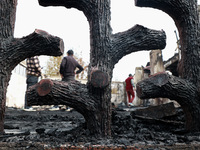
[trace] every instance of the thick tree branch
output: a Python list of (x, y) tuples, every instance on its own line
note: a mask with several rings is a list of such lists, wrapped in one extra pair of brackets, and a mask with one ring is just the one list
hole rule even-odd
[(132, 28), (124, 32), (117, 33), (112, 36), (112, 59), (115, 65), (123, 56), (124, 56), (133, 52), (135, 52), (143, 50), (149, 50), (160, 49), (164, 49), (166, 45), (166, 36), (164, 31), (158, 31), (149, 29), (144, 27), (140, 25), (137, 25)]
[(39, 4), (42, 6), (63, 6), (67, 8), (76, 8), (81, 11), (86, 10), (84, 9), (88, 8), (88, 6), (91, 6), (92, 2), (89, 0), (55, 0), (57, 1), (53, 0), (38, 0)]
[(184, 16), (189, 14), (188, 5), (189, 5), (188, 0), (135, 0), (135, 5), (141, 7), (149, 7), (158, 9), (163, 11), (172, 17), (175, 21), (178, 20), (183, 20), (181, 19), (182, 17), (184, 20)]
[(172, 100), (176, 100), (181, 106), (185, 114), (186, 120), (186, 130), (193, 131), (199, 131), (200, 126), (199, 124), (200, 116), (196, 115), (196, 111), (198, 111), (200, 106), (199, 103), (199, 94), (195, 85), (190, 82), (190, 81), (173, 76), (167, 75), (169, 74), (163, 73), (165, 74), (159, 74), (151, 77), (139, 82), (137, 85), (137, 96), (143, 99), (150, 98), (162, 97), (163, 98), (168, 98)]
[(75, 109), (84, 116), (88, 129), (94, 129), (90, 131), (92, 132), (90, 133), (101, 133), (100, 126), (100, 125), (97, 120), (103, 117), (99, 114), (103, 113), (98, 109), (100, 101), (97, 97), (92, 96), (88, 91), (86, 85), (79, 83), (81, 82), (75, 81), (68, 82), (60, 81), (54, 81), (49, 79), (45, 79), (43, 80), (42, 80), (37, 84), (29, 88), (27, 92), (27, 97), (28, 105), (66, 105)]
[(6, 54), (2, 57), (6, 60), (3, 61), (8, 61), (12, 68), (14, 67), (20, 62), (28, 57), (30, 57), (38, 55), (42, 55), (59, 56), (63, 54), (64, 50), (64, 45), (63, 40), (58, 37), (54, 36), (51, 35), (44, 31), (40, 30), (35, 30), (33, 33), (27, 36), (20, 39), (14, 39), (9, 43), (4, 46), (8, 48), (6, 49), (10, 51), (10, 53), (4, 53)]
[(95, 111), (95, 108), (97, 104), (97, 99), (90, 95), (87, 89), (86, 85), (79, 83), (81, 82), (76, 81), (68, 82), (58, 81), (47, 79), (43, 79), (45, 80), (42, 80), (37, 84), (29, 88), (27, 92), (27, 97), (28, 105), (66, 105), (76, 109), (76, 110), (82, 114), (85, 114), (85, 111)]
[(194, 84), (184, 79), (179, 78), (174, 76), (170, 76), (170, 75), (166, 73), (163, 73), (156, 75), (141, 81), (137, 84), (137, 94), (140, 98), (144, 99), (145, 98), (154, 98), (159, 97), (168, 98), (174, 100), (176, 100), (181, 103), (181, 101), (187, 101), (187, 100), (198, 96), (197, 90)]
[(181, 59), (179, 62), (179, 75), (183, 78), (189, 80), (198, 86), (199, 92), (200, 90), (200, 67), (196, 67), (200, 65), (199, 52), (199, 46), (198, 42), (193, 42), (200, 38), (199, 37), (199, 23), (197, 7), (197, 1), (195, 0), (189, 0), (191, 1), (185, 0), (136, 0), (136, 5), (142, 7), (150, 7), (159, 9), (165, 12), (172, 17), (176, 25), (179, 32), (181, 49)]
[(100, 70), (95, 70), (93, 71), (92, 71), (90, 76), (90, 80), (89, 80), (93, 87), (98, 88), (106, 88), (104, 87), (108, 86), (109, 82), (108, 75), (107, 73), (103, 72)]

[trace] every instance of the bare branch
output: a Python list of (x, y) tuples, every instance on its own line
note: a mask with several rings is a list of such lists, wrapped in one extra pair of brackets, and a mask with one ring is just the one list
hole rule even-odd
[(170, 74), (164, 73), (160, 73), (162, 74), (158, 74), (144, 80), (140, 81), (137, 85), (137, 94), (140, 98), (144, 99), (145, 98), (155, 98), (157, 97), (168, 98), (173, 100), (177, 100), (180, 104), (181, 103), (184, 101), (184, 103), (190, 99), (195, 98), (193, 97), (198, 97), (197, 89), (196, 86), (189, 81), (173, 76), (168, 75)]
[(191, 1), (185, 0), (137, 0), (135, 5), (142, 7), (150, 7), (159, 9), (165, 12), (172, 17), (176, 25), (179, 32), (180, 41), (181, 49), (181, 59), (178, 64), (179, 68), (179, 74), (182, 78), (187, 79), (194, 83), (200, 90), (200, 77), (196, 74), (200, 74), (200, 69), (199, 64), (200, 62), (198, 50), (198, 42), (193, 42), (200, 38), (199, 37), (199, 23), (197, 7), (197, 1), (195, 0), (189, 0)]
[(64, 45), (63, 40), (58, 37), (54, 36), (51, 35), (44, 31), (36, 29), (32, 34), (31, 34), (27, 36), (20, 39), (13, 39), (10, 43), (5, 45), (10, 51), (12, 51), (12, 55), (10, 55), (11, 53), (5, 53), (6, 56), (3, 57), (7, 60), (4, 61), (11, 61), (10, 65), (11, 64), (15, 66), (17, 64), (28, 57), (30, 57), (38, 55), (42, 55), (59, 56), (63, 54), (64, 50)]
[(38, 0), (38, 1), (41, 6), (46, 6), (44, 7), (49, 6), (63, 6), (67, 8), (77, 8), (77, 9), (82, 11), (86, 8), (88, 7), (86, 6), (91, 6), (89, 5), (93, 3), (92, 2), (88, 0), (55, 0), (57, 1), (53, 0)]
[(200, 116), (196, 115), (199, 108), (200, 107), (199, 102), (199, 94), (197, 89), (195, 85), (190, 82), (190, 81), (173, 76), (171, 76), (165, 73), (163, 75), (163, 73), (151, 77), (139, 82), (137, 85), (137, 95), (141, 98), (154, 98), (158, 97), (169, 98), (169, 99), (177, 101), (181, 106), (185, 114), (186, 122), (185, 126), (186, 130), (193, 131), (198, 131), (200, 126), (198, 122), (199, 122)]
[(132, 28), (124, 32), (121, 32), (113, 35), (112, 38), (112, 52), (113, 60), (114, 64), (118, 62), (122, 57), (133, 52), (135, 52), (143, 50), (149, 50), (160, 49), (164, 49), (166, 45), (166, 36), (164, 31), (158, 31), (149, 29), (144, 27), (140, 25), (137, 25)]
[[(182, 20), (180, 19), (185, 17), (184, 16), (189, 14), (188, 6), (190, 2), (187, 0), (135, 0), (135, 5), (141, 7), (148, 7), (155, 8), (161, 10), (165, 12), (169, 15), (175, 20)], [(193, 10), (195, 10), (194, 8)]]
[(94, 101), (97, 100), (97, 99), (90, 95), (86, 86), (77, 81), (66, 82), (62, 81), (58, 81), (47, 79), (43, 79), (45, 80), (42, 80), (37, 84), (29, 88), (27, 92), (27, 97), (28, 105), (66, 105), (76, 109), (78, 111), (83, 113), (83, 112), (87, 110), (94, 111), (97, 103)]

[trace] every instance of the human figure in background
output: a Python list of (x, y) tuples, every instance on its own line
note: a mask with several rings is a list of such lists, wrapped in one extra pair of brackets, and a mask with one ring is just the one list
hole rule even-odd
[[(27, 80), (26, 78), (27, 89), (31, 86), (39, 82), (38, 81), (39, 78), (42, 74), (41, 70), (43, 69), (41, 68), (38, 56), (33, 56), (35, 57), (27, 58), (26, 62), (27, 64), (26, 73), (27, 71)], [(25, 93), (25, 103), (24, 108), (27, 109), (32, 109), (32, 107), (28, 107), (27, 104), (27, 96)]]
[[(75, 74), (78, 74), (82, 72), (83, 71), (83, 67), (74, 59), (73, 54), (74, 54), (73, 50), (68, 50), (67, 52), (67, 56), (63, 58), (60, 66), (60, 72), (62, 80), (63, 81), (69, 82), (70, 81), (75, 80)], [(78, 68), (78, 69), (75, 73), (75, 69)]]
[(129, 74), (129, 77), (125, 80), (126, 86), (126, 90), (128, 98), (128, 103), (129, 101), (128, 105), (130, 106), (133, 106), (133, 103), (132, 103), (135, 97), (134, 88), (135, 90), (134, 80), (132, 74)]
[[(63, 58), (61, 63), (60, 66), (60, 72), (59, 70), (62, 80), (62, 81), (69, 82), (75, 80), (75, 74), (79, 74), (80, 73), (84, 70), (82, 66), (75, 60), (73, 56), (74, 54), (73, 50), (68, 50), (67, 52), (67, 56)], [(66, 107), (67, 111), (70, 111), (70, 109), (67, 105)], [(75, 72), (76, 68), (78, 68), (77, 72), (76, 70)]]

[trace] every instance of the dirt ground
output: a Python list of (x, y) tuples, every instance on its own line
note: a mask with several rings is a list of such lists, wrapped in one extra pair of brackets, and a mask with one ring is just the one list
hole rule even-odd
[(137, 150), (141, 149), (146, 150), (164, 149), (169, 150), (171, 149), (182, 150), (200, 149), (200, 133), (188, 133), (184, 132), (184, 121), (182, 115), (183, 115), (182, 111), (178, 108), (176, 115), (166, 118), (161, 119), (163, 120), (148, 119), (141, 117), (131, 115), (131, 112), (137, 108), (134, 107), (130, 109), (114, 109), (112, 121), (112, 138), (103, 139), (99, 137), (95, 137), (90, 134), (90, 130), (85, 128), (85, 121), (82, 115), (74, 110), (68, 111), (64, 109), (51, 111), (47, 108), (41, 107), (35, 107), (33, 111), (28, 111), (12, 108), (6, 108), (5, 119), (5, 134), (0, 136), (0, 150), (26, 149), (30, 150), (57, 149), (119, 149), (128, 149)]

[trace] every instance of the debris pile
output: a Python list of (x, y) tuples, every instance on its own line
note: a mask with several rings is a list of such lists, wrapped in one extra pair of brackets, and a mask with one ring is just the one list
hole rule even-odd
[[(29, 111), (7, 108), (5, 118), (5, 134), (0, 136), (0, 148), (9, 143), (16, 145), (13, 147), (29, 147), (29, 149), (33, 149), (37, 147), (49, 148), (56, 147), (69, 147), (73, 146), (78, 147), (110, 147), (125, 147), (128, 149), (141, 148), (145, 149), (152, 148), (161, 148), (172, 149), (178, 147), (182, 149), (189, 147), (188, 149), (200, 147), (200, 133), (187, 133), (184, 129), (184, 115), (181, 108), (175, 108), (171, 115), (167, 114), (155, 118), (145, 115), (153, 109), (156, 111), (155, 108), (140, 108), (135, 107), (130, 108), (124, 107), (113, 109), (112, 126), (112, 138), (105, 139), (91, 135), (89, 130), (85, 128), (85, 121), (82, 115), (74, 110), (68, 111), (63, 110), (51, 111), (47, 110), (37, 111)], [(165, 107), (164, 105), (159, 107)]]

